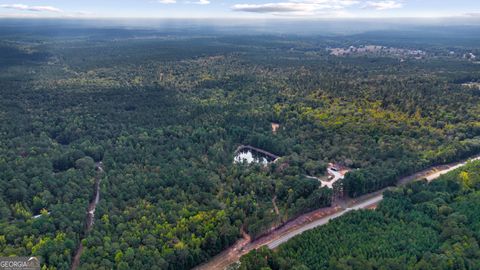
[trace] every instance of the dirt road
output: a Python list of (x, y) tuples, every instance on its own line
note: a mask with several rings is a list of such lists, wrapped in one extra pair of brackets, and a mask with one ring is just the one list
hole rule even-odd
[(72, 261), (71, 270), (76, 270), (80, 263), (80, 259), (84, 248), (82, 243), (82, 239), (86, 237), (93, 227), (94, 221), (94, 216), (96, 207), (99, 202), (100, 198), (100, 188), (101, 176), (104, 171), (102, 162), (97, 162), (95, 165), (96, 172), (94, 191), (94, 198), (89, 204), (86, 215), (86, 219), (85, 228), (84, 234), (81, 240), (75, 254)]

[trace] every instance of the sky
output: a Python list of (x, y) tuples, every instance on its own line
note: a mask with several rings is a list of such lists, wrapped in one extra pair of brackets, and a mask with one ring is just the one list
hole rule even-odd
[(480, 18), (480, 0), (327, 0), (262, 0), (258, 1), (246, 0), (0, 0), (0, 17), (18, 17), (22, 18), (35, 17), (110, 18), (259, 18), (298, 18), (302, 19), (329, 18), (426, 18), (451, 17)]

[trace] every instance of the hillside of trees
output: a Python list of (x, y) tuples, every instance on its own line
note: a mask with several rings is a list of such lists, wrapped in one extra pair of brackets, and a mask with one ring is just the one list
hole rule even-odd
[[(69, 269), (80, 240), (84, 247), (79, 269), (143, 269), (189, 269), (207, 260), (239, 239), (242, 229), (254, 238), (296, 216), (331, 204), (332, 191), (304, 175), (323, 177), (329, 161), (352, 168), (342, 184), (346, 194), (355, 197), (392, 184), (401, 176), (432, 165), (456, 160), (478, 153), (480, 149), (480, 92), (462, 87), (459, 81), (480, 78), (478, 64), (449, 53), (453, 49), (460, 53), (479, 50), (468, 42), (456, 45), (402, 43), (401, 47), (426, 50), (425, 59), (409, 58), (402, 62), (394, 57), (380, 56), (337, 57), (330, 55), (326, 48), (373, 42), (370, 38), (357, 36), (337, 38), (263, 35), (259, 36), (167, 33), (137, 30), (73, 28), (46, 28), (34, 33), (16, 25), (0, 31), (0, 86), (0, 255), (40, 255), (47, 269)], [(279, 162), (264, 166), (233, 163), (234, 150), (240, 145), (251, 145), (281, 156)], [(101, 161), (103, 165), (100, 202), (96, 210), (93, 230), (84, 237), (85, 213), (92, 196), (96, 175), (94, 163)], [(276, 133), (271, 130), (272, 121), (281, 125)], [(375, 38), (375, 42), (387, 44), (395, 41)]]
[(476, 161), (449, 173), (430, 183), (423, 181), (415, 182), (404, 187), (385, 192), (384, 199), (375, 210), (364, 210), (352, 212), (332, 221), (326, 225), (306, 232), (292, 239), (274, 251), (264, 248), (252, 252), (242, 257), (239, 269), (361, 269), (480, 269), (480, 230), (480, 211), (478, 207), (480, 200), (480, 162)]

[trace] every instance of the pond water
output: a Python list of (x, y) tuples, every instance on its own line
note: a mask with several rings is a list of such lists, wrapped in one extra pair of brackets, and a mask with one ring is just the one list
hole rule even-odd
[(250, 150), (246, 150), (238, 152), (234, 158), (234, 163), (247, 163), (249, 164), (254, 163), (258, 163), (264, 165), (268, 164), (271, 160), (267, 157), (263, 155)]
[(468, 83), (463, 83), (462, 86), (472, 89), (476, 89), (480, 90), (480, 82), (470, 82)]

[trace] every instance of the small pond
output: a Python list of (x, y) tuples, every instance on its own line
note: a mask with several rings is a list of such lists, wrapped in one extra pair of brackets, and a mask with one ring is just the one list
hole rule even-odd
[(264, 165), (268, 164), (268, 163), (274, 161), (269, 157), (267, 156), (252, 150), (248, 150), (246, 149), (242, 151), (240, 151), (235, 155), (234, 159), (234, 163), (246, 163), (250, 164), (252, 163), (256, 163)]

